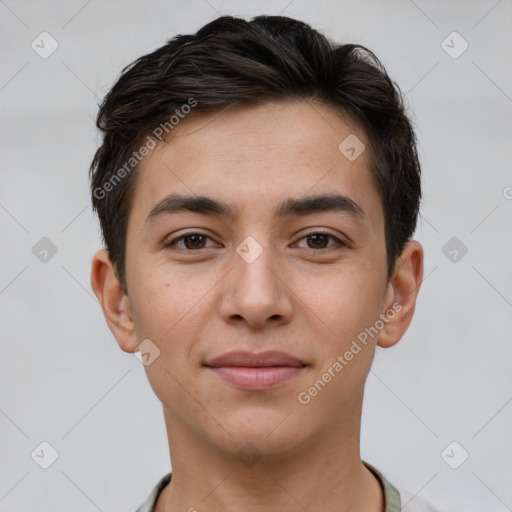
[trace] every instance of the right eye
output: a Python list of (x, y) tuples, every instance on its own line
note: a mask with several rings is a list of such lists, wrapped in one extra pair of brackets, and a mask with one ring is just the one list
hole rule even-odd
[[(206, 239), (212, 239), (204, 234), (198, 233), (188, 233), (175, 238), (168, 242), (164, 244), (163, 248), (169, 248), (173, 246), (177, 246), (180, 249), (192, 251), (201, 249), (205, 248), (204, 245)], [(184, 246), (178, 246), (178, 243), (182, 241), (184, 242)]]

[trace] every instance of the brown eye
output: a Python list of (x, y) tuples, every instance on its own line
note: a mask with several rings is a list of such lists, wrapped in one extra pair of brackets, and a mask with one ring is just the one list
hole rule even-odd
[(318, 234), (314, 234), (307, 237), (308, 241), (312, 243), (314, 247), (309, 247), (316, 249), (320, 248), (321, 249), (326, 247), (328, 243), (329, 239), (329, 236), (325, 234), (319, 233)]
[[(301, 239), (302, 240), (307, 239), (307, 248), (316, 250), (327, 249), (334, 247), (346, 246), (348, 245), (333, 235), (329, 233), (319, 232), (309, 234)], [(334, 240), (335, 244), (328, 247), (329, 239)]]
[[(183, 235), (170, 241), (163, 246), (166, 247), (177, 246), (182, 249), (189, 250), (194, 250), (201, 249), (205, 248), (205, 241), (210, 238), (205, 235), (200, 234), (196, 233), (190, 233), (192, 234)], [(183, 240), (184, 246), (179, 246), (177, 244)]]

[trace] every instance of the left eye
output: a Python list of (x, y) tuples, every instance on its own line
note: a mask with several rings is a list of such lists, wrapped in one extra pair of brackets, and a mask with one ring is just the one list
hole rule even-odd
[[(330, 238), (335, 242), (334, 247), (339, 246), (346, 246), (348, 245), (330, 233), (319, 232), (309, 234), (301, 238), (300, 241), (306, 240), (308, 244), (307, 248), (316, 250), (329, 248), (334, 246), (327, 247)], [(164, 247), (178, 246), (178, 243), (183, 241), (184, 246), (179, 246), (180, 248), (190, 250), (196, 250), (205, 248), (206, 239), (211, 240), (211, 238), (205, 235), (197, 233), (192, 233), (187, 235), (183, 235), (172, 240), (164, 245)], [(310, 241), (314, 246), (309, 245)]]
[(334, 247), (339, 246), (344, 246), (348, 245), (330, 233), (319, 232), (317, 233), (312, 233), (305, 236), (301, 240), (306, 240), (313, 243), (314, 245), (313, 247), (309, 246), (305, 248), (314, 249), (323, 249), (330, 248), (325, 246), (330, 238), (335, 241)]

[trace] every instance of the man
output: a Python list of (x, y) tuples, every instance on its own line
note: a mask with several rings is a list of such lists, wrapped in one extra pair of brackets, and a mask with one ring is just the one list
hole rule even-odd
[(90, 280), (109, 326), (123, 351), (140, 351), (149, 382), (162, 403), (173, 470), (158, 483), (138, 512), (219, 511), (400, 511), (400, 493), (377, 469), (360, 459), (359, 440), (364, 386), (377, 346), (390, 347), (399, 341), (411, 322), (423, 273), (423, 248), (413, 239), (421, 196), (420, 173), (415, 136), (402, 106), (400, 94), (374, 54), (358, 45), (336, 45), (304, 23), (285, 17), (259, 16), (250, 21), (224, 16), (210, 23), (193, 35), (181, 35), (127, 67), (103, 102), (96, 122), (104, 137), (91, 166), (93, 205), (99, 216), (106, 247), (94, 255)]

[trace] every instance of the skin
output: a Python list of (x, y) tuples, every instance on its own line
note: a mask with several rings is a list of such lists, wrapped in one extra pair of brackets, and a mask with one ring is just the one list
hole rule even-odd
[[(364, 384), (372, 363), (376, 345), (387, 348), (397, 343), (410, 325), (423, 274), (423, 247), (416, 241), (407, 242), (391, 280), (387, 280), (383, 213), (381, 201), (368, 167), (368, 150), (350, 162), (337, 147), (352, 132), (369, 147), (366, 136), (358, 126), (326, 106), (307, 100), (271, 103), (184, 119), (141, 163), (128, 224), (126, 262), (128, 297), (123, 294), (106, 250), (97, 251), (92, 262), (91, 282), (110, 328), (123, 351), (133, 352), (143, 339), (149, 339), (160, 349), (160, 356), (145, 368), (151, 387), (162, 402), (174, 477), (157, 502), (156, 512), (193, 510), (215, 512), (279, 510), (285, 512), (383, 511), (383, 495), (377, 480), (361, 462), (359, 445)], [(209, 359), (237, 349), (255, 352), (279, 349), (303, 360), (308, 366), (291, 379), (269, 390), (239, 390), (202, 365)], [(347, 195), (365, 211), (361, 218), (339, 211), (275, 218), (272, 209), (284, 199), (332, 193)], [(173, 193), (204, 195), (226, 202), (239, 213), (237, 221), (190, 211), (163, 215), (145, 221), (156, 202)], [(401, 309), (307, 405), (298, 402), (298, 393), (308, 390), (366, 328), (370, 327), (398, 301)], [(251, 264), (237, 254), (236, 247), (250, 235), (264, 250)], [(239, 449), (251, 442), (260, 457), (251, 467), (238, 457)], [(162, 243), (193, 232), (204, 235), (197, 250), (190, 240), (181, 240), (177, 246), (164, 248)], [(334, 238), (314, 240), (305, 236), (326, 232), (350, 245), (338, 247)]]

